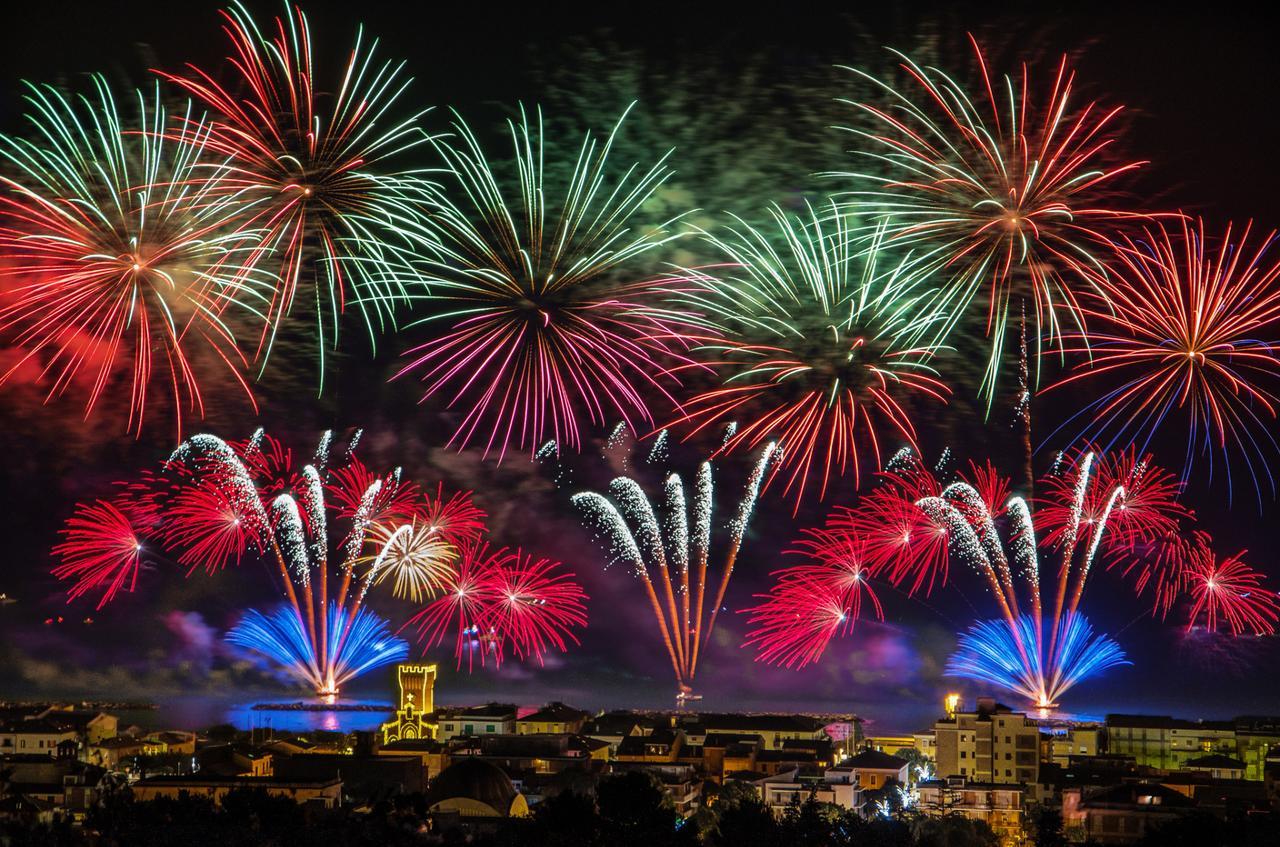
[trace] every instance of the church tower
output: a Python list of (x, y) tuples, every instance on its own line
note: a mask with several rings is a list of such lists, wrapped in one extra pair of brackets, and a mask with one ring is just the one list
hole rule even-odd
[(383, 744), (401, 740), (424, 739), (434, 738), (436, 726), (430, 722), (434, 711), (434, 684), (438, 667), (433, 664), (407, 664), (397, 664), (397, 679), (399, 687), (399, 703), (395, 718), (381, 726)]

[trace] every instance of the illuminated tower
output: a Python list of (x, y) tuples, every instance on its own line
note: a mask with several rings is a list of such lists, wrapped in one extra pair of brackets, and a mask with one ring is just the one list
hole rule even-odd
[(434, 738), (436, 727), (431, 721), (434, 710), (434, 684), (438, 667), (433, 664), (398, 664), (397, 669), (397, 679), (399, 687), (399, 703), (395, 718), (381, 726), (383, 744), (395, 741), (428, 738)]

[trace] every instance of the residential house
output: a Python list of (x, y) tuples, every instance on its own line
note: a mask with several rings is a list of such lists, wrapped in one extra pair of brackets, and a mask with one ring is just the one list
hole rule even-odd
[(917, 786), (919, 796), (918, 807), (922, 814), (938, 817), (957, 815), (987, 824), (995, 834), (1003, 847), (1020, 847), (1025, 843), (1024, 826), (1024, 811), (1025, 791), (1023, 786), (1005, 783), (979, 782), (962, 777), (951, 777), (920, 782)]
[(534, 712), (516, 720), (516, 734), (576, 734), (580, 732), (587, 720), (591, 717), (590, 713), (567, 706), (559, 702), (551, 702)]
[(1064, 830), (1069, 838), (1103, 845), (1137, 843), (1152, 829), (1166, 825), (1194, 807), (1194, 803), (1181, 793), (1161, 785), (1145, 783), (1124, 783), (1090, 792), (1077, 787), (1064, 790), (1062, 811)]
[(443, 709), (438, 712), (434, 722), (438, 729), (438, 739), (446, 741), (454, 738), (485, 735), (510, 735), (516, 733), (516, 707), (511, 704), (490, 703), (485, 705), (452, 709)]
[(147, 777), (133, 784), (132, 789), (135, 800), (148, 801), (162, 797), (175, 798), (184, 793), (193, 796), (206, 796), (220, 804), (229, 792), (241, 789), (260, 789), (272, 796), (286, 797), (300, 804), (329, 808), (340, 806), (342, 794), (342, 781), (336, 778), (313, 781), (293, 781), (277, 777), (223, 777), (195, 774)]
[(1040, 759), (1040, 733), (1038, 725), (1024, 713), (1015, 711), (988, 698), (979, 698), (975, 711), (956, 711), (953, 716), (938, 720), (935, 724), (937, 777), (959, 776), (975, 782), (1030, 784), (1037, 782)]

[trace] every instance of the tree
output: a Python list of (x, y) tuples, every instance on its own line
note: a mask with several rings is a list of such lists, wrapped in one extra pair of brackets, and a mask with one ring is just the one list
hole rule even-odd
[(706, 836), (711, 844), (726, 847), (773, 847), (784, 843), (781, 830), (772, 813), (764, 803), (755, 787), (747, 783), (729, 782), (723, 786), (714, 808), (715, 823)]
[(1063, 816), (1059, 807), (1043, 804), (1035, 804), (1029, 808), (1028, 813), (1032, 842), (1037, 847), (1064, 847), (1067, 843), (1063, 828)]
[(630, 771), (601, 779), (597, 787), (597, 806), (603, 825), (606, 841), (610, 845), (633, 845), (637, 847), (662, 844), (678, 845), (696, 843), (696, 832), (693, 826), (684, 826), (684, 821), (676, 814), (662, 788), (655, 778), (641, 771)]

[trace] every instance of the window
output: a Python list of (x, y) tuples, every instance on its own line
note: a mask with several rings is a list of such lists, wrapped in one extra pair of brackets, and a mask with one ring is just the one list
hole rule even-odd
[(966, 751), (960, 751), (960, 758), (963, 759), (967, 758), (967, 754)]

